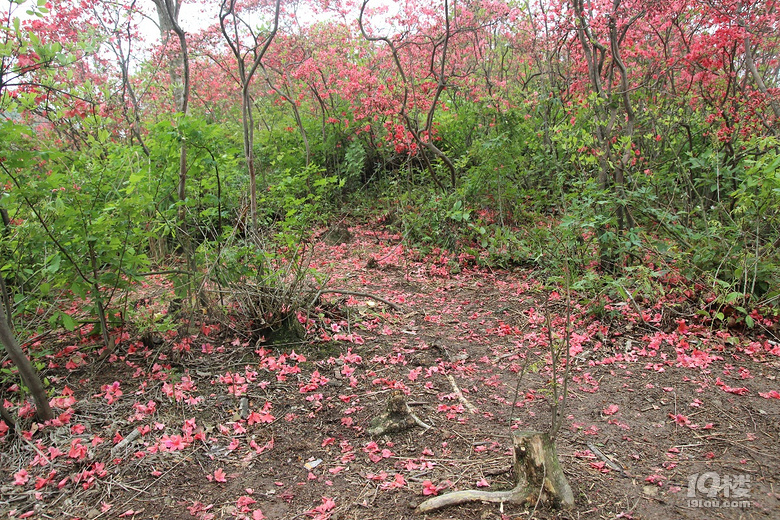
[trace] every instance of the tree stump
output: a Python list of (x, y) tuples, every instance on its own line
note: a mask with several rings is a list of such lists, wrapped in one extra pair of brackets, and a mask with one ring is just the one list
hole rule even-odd
[(373, 419), (367, 432), (371, 435), (376, 436), (403, 431), (417, 425), (427, 429), (431, 427), (424, 423), (415, 415), (411, 412), (405, 400), (403, 393), (398, 390), (394, 390), (389, 396), (386, 407), (385, 412)]
[(302, 343), (305, 337), (305, 330), (303, 326), (298, 320), (296, 314), (292, 313), (287, 316), (275, 327), (267, 331), (267, 342), (272, 345), (282, 347), (292, 345), (296, 346)]
[(323, 238), (326, 243), (331, 246), (335, 246), (351, 242), (352, 238), (352, 234), (349, 229), (345, 224), (338, 224), (333, 226), (324, 233)]
[(516, 484), (513, 489), (506, 491), (492, 491), (472, 490), (458, 491), (431, 498), (417, 506), (417, 513), (426, 513), (445, 507), (472, 502), (506, 503), (518, 505), (534, 506), (538, 503), (552, 508), (569, 509), (574, 505), (573, 493), (560, 466), (554, 442), (547, 433), (524, 431), (526, 432), (513, 432), (513, 453)]

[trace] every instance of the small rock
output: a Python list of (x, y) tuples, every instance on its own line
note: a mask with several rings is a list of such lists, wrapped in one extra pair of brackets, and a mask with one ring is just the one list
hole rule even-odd
[(317, 459), (315, 460), (309, 461), (304, 464), (305, 469), (309, 470), (310, 471), (320, 465), (323, 461), (322, 459)]

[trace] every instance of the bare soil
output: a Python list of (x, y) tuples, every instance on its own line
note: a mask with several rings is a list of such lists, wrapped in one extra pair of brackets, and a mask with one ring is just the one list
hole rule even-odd
[[(316, 244), (312, 267), (330, 276), (329, 287), (373, 294), (399, 305), (399, 312), (372, 298), (327, 294), (303, 320), (310, 331), (305, 342), (293, 345), (270, 345), (242, 335), (239, 324), (194, 325), (188, 346), (177, 336), (145, 344), (131, 331), (108, 361), (98, 363), (99, 347), (86, 340), (77, 344), (87, 362), (67, 370), (63, 358), (49, 358), (57, 367), (46, 372), (55, 388), (73, 390), (72, 416), (67, 424), (34, 430), (29, 420), (21, 426), (26, 436), (0, 438), (0, 518), (29, 518), (236, 519), (422, 519), (413, 509), (430, 494), (460, 489), (508, 489), (512, 486), (511, 429), (546, 431), (550, 423), (550, 370), (545, 319), (545, 299), (557, 342), (565, 336), (566, 306), (560, 294), (551, 294), (533, 270), (496, 271), (478, 268), (467, 258), (454, 259), (443, 253), (424, 256), (405, 249), (396, 236), (355, 226), (348, 244)], [(425, 518), (475, 520), (515, 518), (650, 519), (780, 518), (779, 393), (780, 348), (771, 330), (756, 328), (747, 335), (715, 327), (695, 313), (697, 300), (672, 284), (659, 302), (602, 302), (598, 310), (576, 296), (569, 318), (574, 356), (564, 423), (556, 442), (561, 464), (576, 496), (573, 511), (494, 504), (459, 506), (428, 514)], [(426, 425), (374, 438), (365, 431), (396, 390), (402, 392), (411, 410)], [(164, 290), (145, 286), (149, 308), (165, 305)], [(64, 453), (45, 463), (34, 457), (56, 446)], [(115, 446), (139, 427), (144, 433), (118, 450)], [(83, 456), (73, 450), (75, 438), (88, 448)], [(123, 395), (108, 396), (113, 382), (119, 382)], [(29, 481), (13, 484), (22, 469), (29, 473)], [(643, 322), (636, 311), (646, 311), (651, 318)]]

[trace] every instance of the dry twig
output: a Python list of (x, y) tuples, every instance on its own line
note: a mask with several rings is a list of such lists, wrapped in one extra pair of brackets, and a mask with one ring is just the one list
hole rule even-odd
[(475, 407), (467, 400), (458, 386), (453, 376), (448, 374), (446, 376), (450, 383), (452, 387), (454, 392), (458, 398), (459, 401), (468, 409), (470, 413), (474, 414), (478, 413), (478, 409)]

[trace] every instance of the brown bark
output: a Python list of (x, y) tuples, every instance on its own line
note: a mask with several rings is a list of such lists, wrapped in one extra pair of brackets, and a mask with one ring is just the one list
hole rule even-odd
[(419, 505), (416, 510), (419, 513), (426, 513), (449, 506), (473, 502), (505, 503), (517, 505), (526, 505), (534, 507), (540, 504), (553, 508), (570, 509), (574, 506), (574, 495), (560, 466), (555, 445), (547, 433), (526, 431), (513, 433), (514, 472), (517, 485), (509, 491), (488, 491), (472, 490), (458, 491), (431, 498)]
[(54, 414), (49, 404), (47, 395), (41, 379), (32, 364), (19, 345), (6, 319), (5, 312), (0, 308), (0, 343), (2, 343), (12, 361), (17, 368), (22, 379), (29, 390), (36, 404), (38, 420), (43, 421), (49, 420), (54, 418)]

